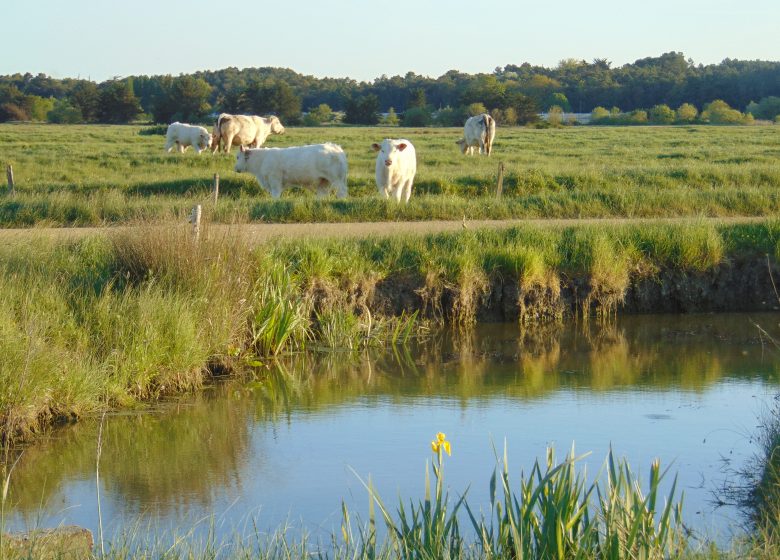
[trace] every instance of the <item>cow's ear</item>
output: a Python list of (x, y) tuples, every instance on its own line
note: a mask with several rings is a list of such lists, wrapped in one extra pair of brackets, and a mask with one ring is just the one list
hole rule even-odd
[(402, 143), (397, 146), (397, 147), (399, 151), (403, 151), (407, 148), (407, 144), (406, 143)]
[(380, 149), (380, 145), (377, 143), (373, 143), (371, 146), (372, 150), (378, 152)]

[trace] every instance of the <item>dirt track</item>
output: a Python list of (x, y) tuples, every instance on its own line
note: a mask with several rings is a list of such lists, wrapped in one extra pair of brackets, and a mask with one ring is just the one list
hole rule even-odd
[[(559, 227), (588, 224), (621, 225), (632, 223), (683, 223), (692, 221), (702, 223), (744, 223), (768, 219), (763, 217), (731, 217), (729, 218), (690, 218), (634, 219), (615, 218), (601, 219), (557, 219), (434, 221), (394, 222), (316, 223), (274, 224), (252, 224), (229, 225), (215, 224), (208, 227), (212, 231), (223, 232), (231, 230), (237, 230), (254, 242), (261, 243), (273, 238), (333, 237), (358, 237), (433, 233), (466, 229), (493, 228), (500, 228), (518, 225), (533, 225)], [(122, 231), (132, 226), (113, 226), (109, 227), (0, 229), (0, 241), (25, 240), (35, 236), (69, 238), (77, 238), (91, 235)], [(190, 227), (186, 225), (174, 224), (178, 227)]]

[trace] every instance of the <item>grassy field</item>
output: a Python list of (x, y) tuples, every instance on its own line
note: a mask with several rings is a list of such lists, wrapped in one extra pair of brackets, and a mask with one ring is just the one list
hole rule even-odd
[[(194, 203), (207, 201), (214, 174), (219, 172), (221, 199), (212, 219), (223, 223), (246, 222), (377, 221), (400, 220), (536, 218), (708, 216), (771, 215), (780, 211), (780, 165), (780, 126), (729, 127), (590, 127), (538, 130), (522, 128), (499, 129), (493, 157), (463, 157), (454, 144), (461, 129), (347, 128), (288, 128), (286, 135), (270, 137), (267, 146), (286, 146), (329, 141), (339, 143), (348, 154), (350, 198), (318, 200), (307, 191), (293, 190), (274, 202), (252, 176), (234, 173), (234, 155), (164, 154), (162, 136), (138, 134), (145, 127), (131, 126), (4, 124), (0, 126), (1, 164), (13, 164), (18, 195), (0, 199), (0, 226), (61, 225), (96, 225), (145, 219), (182, 218)], [(374, 154), (369, 145), (386, 137), (404, 137), (414, 142), (419, 159), (413, 199), (407, 207), (380, 200), (374, 184)], [(494, 198), (499, 161), (505, 163), (504, 198), (498, 203)]]

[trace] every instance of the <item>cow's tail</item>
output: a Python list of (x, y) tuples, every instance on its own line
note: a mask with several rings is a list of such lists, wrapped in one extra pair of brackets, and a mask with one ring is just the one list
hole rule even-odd
[(489, 115), (484, 113), (483, 118), (483, 122), (485, 130), (485, 147), (487, 155), (490, 155), (492, 150), (492, 145), (495, 134), (495, 127), (496, 129), (495, 120)]

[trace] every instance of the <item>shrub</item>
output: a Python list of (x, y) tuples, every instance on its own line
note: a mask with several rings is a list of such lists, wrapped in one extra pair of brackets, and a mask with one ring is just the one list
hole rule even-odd
[(380, 118), (380, 123), (387, 126), (397, 126), (399, 123), (399, 118), (395, 111), (393, 107), (390, 107), (387, 114)]
[(663, 103), (652, 107), (649, 111), (649, 121), (655, 124), (670, 124), (674, 122), (676, 118), (676, 112)]
[(465, 108), (463, 107), (453, 108), (448, 106), (433, 113), (432, 118), (435, 125), (446, 127), (461, 126), (467, 117), (466, 116)]
[(420, 127), (429, 126), (432, 122), (432, 117), (430, 111), (423, 107), (413, 107), (405, 111), (403, 115), (402, 122), (403, 126), (412, 127)]
[(749, 120), (744, 114), (737, 110), (732, 108), (724, 100), (716, 100), (705, 106), (701, 116), (701, 120), (713, 124), (743, 124), (748, 122), (752, 122), (752, 114)]
[(603, 107), (597, 105), (591, 112), (591, 122), (595, 124), (596, 123), (605, 122), (610, 116), (610, 112)]
[(693, 105), (688, 103), (684, 103), (678, 107), (676, 111), (676, 118), (678, 122), (685, 123), (691, 123), (695, 121), (698, 116), (698, 112), (697, 108)]
[(563, 120), (564, 114), (563, 109), (559, 106), (555, 105), (549, 108), (547, 121), (554, 127), (559, 127), (563, 125)]
[(56, 101), (53, 108), (47, 113), (47, 120), (52, 123), (65, 124), (71, 124), (83, 122), (83, 116), (79, 108), (71, 105), (69, 101), (62, 99)]
[(478, 103), (473, 103), (469, 104), (466, 108), (466, 113), (468, 117), (479, 115), (488, 112), (484, 104), (476, 102)]

